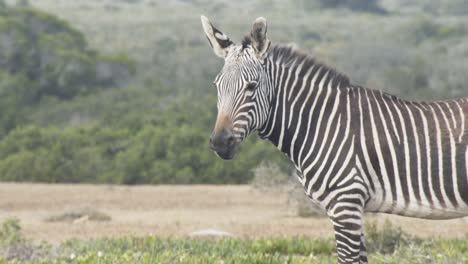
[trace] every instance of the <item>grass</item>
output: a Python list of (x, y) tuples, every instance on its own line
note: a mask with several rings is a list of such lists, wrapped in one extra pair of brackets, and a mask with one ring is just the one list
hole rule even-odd
[[(213, 238), (207, 239), (179, 237), (172, 237), (166, 238), (150, 235), (142, 237), (134, 237), (130, 236), (98, 239), (85, 241), (79, 240), (70, 240), (56, 246), (44, 242), (39, 244), (24, 239), (21, 235), (21, 228), (17, 219), (9, 219), (2, 224), (0, 231), (0, 263), (77, 263), (81, 264), (96, 263), (223, 263), (335, 263), (335, 248), (333, 239), (302, 237), (275, 237), (251, 239), (231, 238)], [(468, 236), (461, 239), (450, 239), (436, 238), (423, 240), (409, 236), (388, 222), (380, 229), (374, 224), (367, 226), (368, 240), (369, 250), (369, 256), (371, 263), (435, 263), (445, 264), (468, 263)]]
[(86, 208), (80, 208), (72, 210), (70, 210), (60, 214), (51, 216), (45, 219), (45, 221), (50, 222), (73, 222), (85, 219), (87, 221), (110, 221), (111, 217), (108, 215), (102, 212), (96, 210), (92, 208), (84, 207)]

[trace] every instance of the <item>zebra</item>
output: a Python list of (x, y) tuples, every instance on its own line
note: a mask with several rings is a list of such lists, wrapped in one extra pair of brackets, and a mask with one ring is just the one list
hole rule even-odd
[(408, 101), (386, 93), (352, 84), (347, 76), (289, 45), (272, 45), (267, 36), (267, 20), (262, 17), (256, 19), (249, 34), (239, 44), (235, 44), (228, 36), (215, 27), (205, 16), (200, 16), (204, 32), (215, 54), (225, 60), (224, 66), (214, 81), (218, 97), (217, 104), (218, 112), (215, 125), (209, 141), (210, 148), (222, 159), (232, 159), (240, 143), (253, 131), (257, 131), (260, 137), (270, 141), (282, 152), (288, 156), (297, 169), (297, 176), (310, 200), (325, 210), (334, 227), (338, 263), (367, 263), (367, 255), (363, 230), (363, 212), (377, 212), (429, 219), (449, 219), (468, 216), (468, 98), (429, 102)]

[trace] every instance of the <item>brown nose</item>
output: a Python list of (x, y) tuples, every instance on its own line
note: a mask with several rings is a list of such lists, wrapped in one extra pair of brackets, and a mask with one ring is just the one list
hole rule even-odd
[(213, 132), (213, 133), (210, 138), (209, 142), (210, 146), (211, 149), (217, 152), (227, 152), (229, 151), (234, 147), (235, 143), (235, 138), (233, 134), (230, 130), (225, 129), (221, 129), (223, 130)]

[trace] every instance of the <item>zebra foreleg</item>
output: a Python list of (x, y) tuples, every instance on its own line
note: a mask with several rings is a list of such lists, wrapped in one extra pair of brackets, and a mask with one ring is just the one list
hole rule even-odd
[(337, 255), (338, 263), (342, 264), (355, 263), (359, 264), (362, 263), (367, 263), (367, 255), (364, 242), (364, 237), (362, 233), (362, 220), (363, 214), (362, 205), (355, 202), (361, 199), (352, 198), (354, 199), (347, 199), (337, 202), (329, 212), (329, 216), (334, 226), (337, 251)]
[(360, 251), (360, 263), (363, 264), (367, 264), (368, 262), (367, 251), (365, 241), (364, 233), (361, 232)]

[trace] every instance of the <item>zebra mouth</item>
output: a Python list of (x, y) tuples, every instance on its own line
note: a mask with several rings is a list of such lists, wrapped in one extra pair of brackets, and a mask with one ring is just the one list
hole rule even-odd
[(225, 160), (232, 160), (234, 158), (235, 154), (235, 153), (234, 149), (228, 149), (230, 150), (220, 151), (213, 151), (217, 154), (216, 155)]

